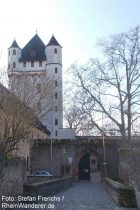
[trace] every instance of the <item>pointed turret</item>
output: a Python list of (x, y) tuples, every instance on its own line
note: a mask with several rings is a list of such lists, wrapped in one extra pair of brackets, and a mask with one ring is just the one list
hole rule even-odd
[(48, 44), (46, 45), (49, 46), (60, 46), (61, 48), (61, 46), (58, 42), (54, 36), (53, 34)]
[(20, 48), (15, 39), (14, 40), (12, 44), (8, 49), (11, 48)]
[(18, 71), (18, 61), (21, 56), (21, 49), (17, 43), (15, 39), (14, 40), (11, 45), (8, 49), (8, 74), (9, 74), (13, 71)]
[(53, 34), (49, 42), (46, 46), (45, 51), (47, 60), (47, 64), (46, 66), (47, 70), (47, 74), (54, 82), (55, 86), (53, 89), (53, 98), (55, 106), (55, 110), (51, 112), (50, 117), (48, 120), (49, 127), (51, 131), (51, 135), (52, 139), (56, 139), (60, 138), (60, 129), (64, 128), (63, 127), (63, 111), (62, 88), (62, 48), (61, 46), (54, 36)]
[(46, 46), (45, 53), (46, 51), (46, 56), (48, 63), (48, 64), (55, 63), (62, 65), (62, 47), (58, 42), (54, 36), (53, 34), (49, 42)]

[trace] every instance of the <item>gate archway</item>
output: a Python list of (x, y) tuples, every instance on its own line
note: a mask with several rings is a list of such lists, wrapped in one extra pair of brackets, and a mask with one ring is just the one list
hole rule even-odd
[(79, 180), (90, 180), (90, 153), (89, 152), (87, 153), (80, 159), (79, 164)]

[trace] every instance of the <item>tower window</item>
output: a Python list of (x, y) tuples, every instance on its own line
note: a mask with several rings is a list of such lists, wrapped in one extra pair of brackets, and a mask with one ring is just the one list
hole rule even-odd
[(10, 55), (10, 49), (9, 51), (9, 57)]
[(23, 67), (26, 67), (26, 62), (24, 62), (23, 65)]
[(34, 67), (34, 62), (32, 60), (31, 65), (31, 67)]
[(56, 132), (55, 130), (55, 136), (59, 135), (58, 134), (57, 130)]
[(17, 50), (13, 49), (13, 55), (16, 55), (16, 51)]
[(39, 67), (42, 67), (42, 61), (39, 62)]
[(16, 68), (16, 64), (17, 63), (13, 62), (13, 68)]
[(55, 48), (54, 51), (55, 54), (57, 54), (57, 48)]
[(55, 125), (58, 125), (58, 119), (55, 119)]
[(55, 97), (57, 100), (58, 96), (58, 93), (55, 93)]
[(10, 63), (8, 63), (8, 69), (10, 69)]
[(57, 67), (55, 67), (55, 73), (59, 72), (58, 71)]
[(55, 82), (55, 87), (57, 87), (58, 86), (58, 82), (56, 80)]

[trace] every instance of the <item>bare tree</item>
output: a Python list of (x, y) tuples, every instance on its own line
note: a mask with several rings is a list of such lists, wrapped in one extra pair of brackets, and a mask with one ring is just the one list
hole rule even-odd
[(8, 85), (8, 77), (6, 69), (7, 68), (3, 66), (2, 68), (1, 66), (0, 73), (0, 83), (4, 85), (6, 88)]
[(35, 117), (33, 114), (32, 110), (24, 104), (20, 102), (18, 98), (12, 93), (8, 90), (2, 85), (0, 83), (0, 120), (1, 124), (0, 135), (0, 149), (1, 155), (7, 156), (11, 154), (11, 152), (14, 152), (17, 142), (22, 139), (25, 139), (29, 133), (29, 126), (33, 124), (33, 120), (35, 123)]
[(44, 117), (46, 118), (47, 113), (54, 110), (56, 105), (53, 100), (54, 100), (54, 90), (55, 86), (54, 81), (51, 77), (47, 77), (42, 73), (39, 78), (38, 75), (34, 75), (34, 79), (26, 73), (21, 75), (15, 73), (15, 75), (10, 75), (11, 77), (9, 81), (9, 87), (10, 91), (1, 84), (0, 85), (0, 114), (1, 112), (0, 119), (1, 124), (0, 137), (0, 150), (2, 155), (6, 156), (10, 155), (15, 149), (17, 144), (20, 140), (28, 138), (30, 126), (34, 126), (37, 124), (41, 124), (40, 120)]
[(1, 84), (0, 85), (0, 122), (1, 126), (0, 129), (0, 155), (1, 163), (0, 161), (1, 168), (1, 172), (5, 166), (5, 160), (11, 156), (16, 155), (16, 151), (18, 150), (18, 146), (21, 141), (27, 140), (31, 140), (31, 127), (38, 126), (42, 125), (40, 121), (51, 111), (54, 110), (54, 94), (53, 96), (54, 90), (54, 81), (50, 78), (46, 79), (43, 75), (38, 82), (38, 77), (36, 77), (31, 81), (27, 74), (21, 75), (23, 76), (16, 75), (10, 79), (9, 87), (10, 91)]
[(99, 130), (102, 130), (101, 120), (97, 125), (96, 120), (97, 117), (101, 118), (102, 113), (104, 114), (105, 122), (109, 122), (114, 125), (115, 129), (119, 130), (123, 140), (126, 141), (126, 140), (130, 141), (132, 134), (132, 127), (135, 128), (135, 122), (139, 119), (140, 115), (139, 109), (140, 101), (140, 35), (140, 27), (135, 27), (137, 28), (132, 29), (127, 32), (112, 36), (105, 40), (99, 40), (98, 45), (101, 49), (103, 53), (102, 61), (98, 59), (90, 59), (89, 63), (86, 65), (78, 67), (77, 65), (71, 65), (71, 71), (75, 79), (75, 85), (78, 89), (80, 94), (78, 96), (79, 100), (83, 94), (84, 99), (80, 100), (80, 106), (87, 114), (91, 116), (92, 122)]
[(88, 135), (89, 127), (88, 128), (87, 118), (86, 114), (82, 113), (80, 109), (79, 108), (75, 106), (70, 106), (72, 107), (68, 107), (70, 108), (66, 110), (66, 109), (64, 110), (65, 126), (65, 127), (70, 128), (74, 128), (76, 133), (76, 135)]
[(46, 77), (45, 73), (40, 74), (40, 77), (37, 76), (39, 75), (34, 75), (33, 78), (25, 72), (26, 73), (24, 73), (17, 75), (12, 75), (12, 77), (10, 79), (9, 88), (18, 98), (28, 106), (31, 107), (35, 114), (41, 119), (49, 112), (54, 110), (56, 105), (54, 105), (54, 91), (55, 87), (54, 80), (53, 81), (51, 77)]
[(35, 115), (34, 114), (33, 110), (23, 103), (21, 103), (17, 97), (1, 84), (0, 85), (0, 179), (4, 178), (3, 177), (3, 170), (6, 166), (7, 165), (7, 161), (12, 157), (16, 157), (17, 151), (18, 150), (19, 152), (19, 143), (24, 142), (27, 140), (31, 140), (31, 128), (36, 125), (37, 125), (37, 119)]
[[(80, 104), (81, 97), (83, 97), (83, 95), (80, 96), (80, 100), (79, 97), (79, 92), (76, 88), (72, 88), (70, 78), (67, 78), (65, 83), (64, 84), (63, 102), (64, 108), (64, 127), (69, 128), (74, 128), (75, 130), (76, 135), (90, 135), (92, 130), (88, 115), (83, 111), (81, 105), (80, 107), (81, 102)], [(83, 104), (83, 101), (82, 102)]]

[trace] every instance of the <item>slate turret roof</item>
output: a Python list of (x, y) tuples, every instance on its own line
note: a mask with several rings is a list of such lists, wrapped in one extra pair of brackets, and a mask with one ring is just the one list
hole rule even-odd
[(61, 48), (61, 46), (58, 42), (54, 36), (53, 34), (48, 44), (46, 45), (49, 46), (60, 46)]
[(22, 57), (18, 60), (22, 62), (31, 61), (41, 61), (46, 60), (45, 49), (45, 45), (38, 35), (36, 34), (25, 46), (22, 50), (21, 56)]
[(8, 49), (11, 48), (20, 48), (17, 43), (15, 39), (14, 40), (12, 44)]

